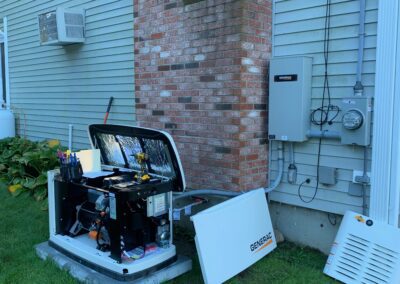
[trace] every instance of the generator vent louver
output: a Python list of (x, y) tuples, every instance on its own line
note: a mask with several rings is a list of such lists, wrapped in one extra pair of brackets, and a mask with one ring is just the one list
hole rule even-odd
[[(351, 212), (346, 214), (339, 231), (324, 270), (325, 273), (345, 283), (382, 284), (400, 283), (400, 251), (397, 244), (400, 239), (400, 233), (397, 228), (382, 224), (377, 224), (371, 220), (370, 221), (373, 225), (366, 225), (367, 217), (362, 216), (361, 222), (357, 219), (361, 216)], [(386, 230), (382, 227), (389, 227)]]

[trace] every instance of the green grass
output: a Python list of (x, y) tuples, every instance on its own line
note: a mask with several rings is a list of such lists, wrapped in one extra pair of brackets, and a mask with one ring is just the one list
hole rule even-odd
[[(42, 210), (44, 203), (35, 202), (29, 195), (22, 195), (17, 198), (11, 197), (4, 186), (0, 184), (0, 283), (42, 283), (77, 283), (66, 271), (59, 270), (51, 261), (42, 261), (35, 255), (34, 245), (42, 242), (48, 239), (48, 212)], [(335, 283), (334, 281), (323, 275), (322, 270), (327, 257), (316, 251), (306, 248), (301, 248), (290, 243), (283, 243), (272, 253), (228, 282), (232, 284), (263, 283)], [(178, 250), (190, 254), (194, 261), (194, 266), (192, 271), (170, 282), (174, 284), (179, 283), (203, 283), (200, 269), (193, 245), (193, 241), (188, 234), (179, 234)]]
[(15, 198), (10, 196), (4, 185), (0, 185), (0, 283), (62, 283), (77, 283), (73, 279), (66, 271), (62, 271), (49, 261), (42, 261), (35, 255), (34, 245), (45, 241), (48, 237), (48, 217), (47, 212), (42, 210), (43, 203), (35, 202), (32, 197), (26, 194)]

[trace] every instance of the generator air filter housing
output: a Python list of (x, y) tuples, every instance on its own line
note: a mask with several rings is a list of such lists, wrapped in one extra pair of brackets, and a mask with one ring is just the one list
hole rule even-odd
[(38, 15), (39, 34), (40, 44), (43, 45), (66, 45), (76, 43), (83, 43), (85, 40), (85, 15), (84, 10), (58, 8), (55, 10)]
[(345, 215), (332, 247), (330, 254), (324, 269), (324, 273), (336, 279), (348, 284), (364, 283), (365, 284), (388, 284), (399, 283), (400, 275), (400, 249), (398, 242), (400, 239), (400, 231), (398, 228), (373, 220), (368, 217), (352, 212), (348, 211)]

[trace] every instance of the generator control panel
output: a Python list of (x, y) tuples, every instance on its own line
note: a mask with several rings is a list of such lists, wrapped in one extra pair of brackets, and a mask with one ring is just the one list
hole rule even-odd
[(312, 57), (277, 57), (270, 60), (269, 95), (269, 114), (268, 131), (269, 139), (276, 140), (298, 142), (302, 142), (307, 140), (307, 133), (310, 123), (311, 93), (312, 61)]

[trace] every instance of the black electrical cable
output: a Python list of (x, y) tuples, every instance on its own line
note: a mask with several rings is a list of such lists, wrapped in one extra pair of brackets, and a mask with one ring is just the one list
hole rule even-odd
[[(321, 105), (320, 107), (312, 111), (311, 116), (311, 121), (314, 125), (318, 125), (321, 131), (323, 130), (323, 125), (327, 124), (331, 125), (338, 115), (339, 115), (340, 109), (337, 105), (332, 105), (331, 100), (328, 71), (329, 57), (330, 30), (331, 8), (331, 0), (327, 0), (326, 3), (325, 24), (324, 29), (324, 48), (323, 52), (324, 58), (324, 82)], [(301, 187), (310, 179), (307, 179), (300, 184), (298, 188), (298, 196), (304, 203), (308, 203), (312, 202), (315, 198), (318, 191), (319, 185), (319, 173), (321, 153), (322, 143), (322, 138), (319, 138), (318, 146), (317, 163), (316, 185), (314, 191), (313, 195), (310, 199), (306, 200), (301, 194)], [(334, 115), (330, 118), (330, 112), (334, 111)], [(326, 98), (329, 104), (325, 105), (325, 102)], [(319, 115), (319, 120), (318, 117), (318, 113)]]
[[(331, 7), (331, 1), (327, 0), (326, 5), (325, 23), (324, 32), (324, 52), (323, 50), (324, 58), (324, 70), (325, 68), (324, 77), (324, 83), (322, 100), (321, 107), (320, 107), (311, 112), (311, 122), (315, 125), (321, 126), (328, 123), (330, 126), (339, 114), (340, 110), (338, 106), (332, 104), (330, 90), (328, 72), (329, 53), (330, 33), (330, 29)], [(325, 105), (325, 96), (327, 96), (328, 101), (328, 105)], [(334, 113), (333, 117), (329, 118), (329, 115), (332, 110)], [(320, 116), (319, 121), (316, 117), (319, 112)]]
[(300, 185), (298, 187), (298, 195), (301, 200), (306, 203), (309, 203), (305, 201), (301, 195), (301, 190), (302, 186), (306, 183), (310, 183), (310, 179), (308, 177), (307, 179), (300, 183)]
[[(329, 222), (332, 226), (335, 226), (337, 223), (337, 216), (328, 212), (327, 215)], [(333, 217), (333, 221), (332, 222), (331, 215), (333, 215), (334, 219)]]

